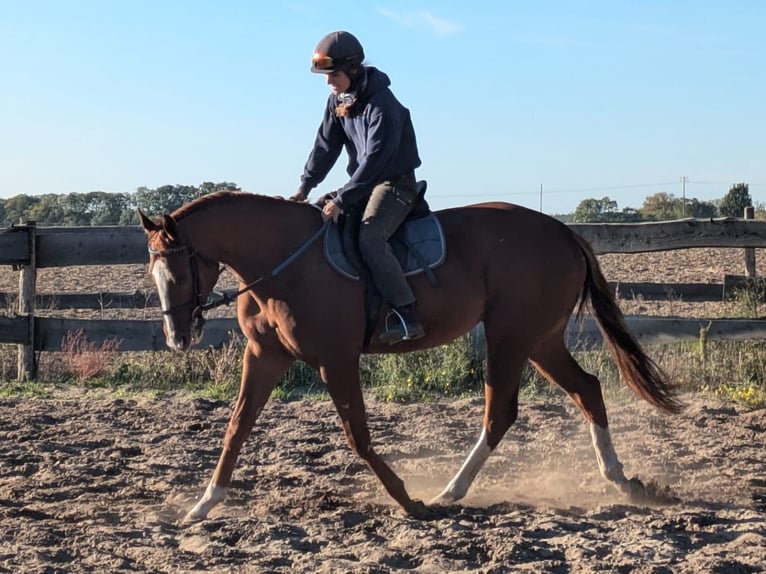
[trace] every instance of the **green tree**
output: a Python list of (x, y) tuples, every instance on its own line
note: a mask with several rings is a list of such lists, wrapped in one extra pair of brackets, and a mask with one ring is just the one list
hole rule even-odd
[(717, 217), (718, 213), (718, 208), (714, 203), (710, 202), (700, 201), (695, 198), (687, 199), (685, 211), (687, 217), (700, 218), (710, 218)]
[(91, 192), (88, 195), (88, 209), (91, 214), (91, 225), (115, 225), (119, 224), (123, 212), (126, 211), (130, 203), (130, 199), (128, 194), (119, 193)]
[(7, 227), (17, 223), (35, 220), (39, 225), (56, 226), (121, 225), (134, 225), (138, 223), (136, 211), (139, 206), (152, 216), (171, 212), (182, 205), (204, 195), (221, 191), (242, 191), (234, 182), (203, 182), (199, 187), (180, 185), (167, 185), (154, 189), (142, 187), (132, 194), (95, 191), (86, 193), (48, 194), (37, 196), (20, 195), (7, 199), (0, 199), (0, 227)]
[(89, 199), (86, 193), (71, 193), (62, 196), (62, 205), (64, 212), (62, 224), (66, 226), (85, 226), (90, 225), (91, 215), (89, 208)]
[(179, 207), (201, 196), (218, 191), (242, 191), (236, 184), (228, 182), (214, 183), (205, 181), (200, 187), (181, 185), (167, 185), (154, 189), (140, 187), (136, 193), (136, 205), (150, 215), (159, 215), (165, 213), (170, 213)]
[(610, 215), (610, 221), (620, 223), (627, 223), (638, 222), (642, 219), (638, 209), (627, 207), (618, 212)]
[(33, 206), (39, 202), (39, 198), (22, 194), (10, 198), (5, 201), (5, 210), (6, 226), (25, 222), (33, 219), (31, 216)]
[(725, 197), (720, 202), (718, 209), (719, 213), (722, 217), (743, 217), (745, 208), (753, 206), (752, 199), (749, 193), (749, 185), (745, 183), (733, 184)]
[(576, 223), (599, 223), (613, 220), (613, 216), (617, 211), (617, 202), (607, 197), (600, 199), (595, 199), (591, 198), (581, 201), (576, 208), (572, 220)]
[(132, 198), (127, 209), (123, 210), (118, 221), (118, 225), (124, 226), (131, 225), (135, 225), (139, 223), (137, 211), (137, 206)]
[(240, 187), (237, 184), (229, 182), (221, 182), (217, 183), (209, 182), (203, 182), (200, 186), (199, 193), (200, 191), (200, 195), (204, 195), (212, 193), (221, 191), (234, 192), (238, 192), (242, 191)]
[(681, 199), (665, 192), (660, 192), (646, 198), (642, 206), (639, 211), (643, 219), (657, 221), (677, 219), (683, 217), (683, 204)]
[(62, 225), (64, 222), (65, 213), (63, 200), (66, 196), (55, 194), (46, 194), (41, 196), (37, 196), (38, 201), (28, 209), (28, 215), (29, 219), (36, 221), (38, 225), (53, 226)]
[(176, 203), (175, 198), (165, 196), (157, 189), (153, 189), (141, 186), (136, 190), (136, 205), (149, 214), (157, 215), (171, 212), (175, 207)]

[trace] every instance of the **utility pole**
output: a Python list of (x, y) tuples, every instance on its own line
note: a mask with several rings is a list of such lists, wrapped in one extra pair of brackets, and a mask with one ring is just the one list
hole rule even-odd
[(683, 175), (680, 179), (680, 180), (682, 184), (682, 217), (686, 218), (685, 217), (686, 196), (685, 191), (686, 182), (688, 181), (688, 177)]
[(542, 214), (543, 208), (543, 184), (540, 184), (540, 189), (539, 208), (539, 212), (541, 212)]

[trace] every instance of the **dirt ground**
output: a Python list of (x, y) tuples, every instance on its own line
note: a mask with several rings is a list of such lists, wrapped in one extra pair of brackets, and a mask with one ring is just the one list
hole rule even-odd
[[(766, 413), (690, 397), (690, 406), (681, 416), (669, 417), (636, 400), (613, 396), (608, 402), (614, 440), (628, 476), (636, 476), (678, 500), (668, 504), (629, 501), (619, 495), (600, 478), (586, 425), (572, 403), (563, 397), (523, 402), (518, 420), (478, 478), (467, 499), (427, 522), (406, 517), (390, 500), (374, 477), (347, 448), (330, 402), (269, 402), (241, 458), (228, 501), (212, 511), (207, 521), (185, 526), (179, 520), (204, 490), (218, 456), (231, 405), (179, 394), (165, 399), (98, 397), (75, 392), (55, 399), (4, 398), (0, 408), (0, 572), (46, 573), (113, 572), (313, 572), (340, 573), (551, 572), (733, 573), (760, 572), (766, 568)], [(376, 447), (402, 476), (413, 495), (427, 500), (438, 493), (458, 469), (480, 432), (481, 399), (410, 405), (370, 402), (371, 426)], [(683, 252), (601, 256), (606, 277), (613, 281), (722, 282), (724, 273), (742, 274), (742, 251), (697, 249)], [(114, 268), (43, 269), (38, 276), (39, 292), (129, 291), (149, 287), (143, 265)], [(720, 303), (622, 301), (626, 313), (723, 317), (729, 310)], [(156, 318), (156, 310), (104, 310), (101, 317)], [(0, 292), (17, 290), (18, 275), (0, 268)], [(766, 257), (758, 250), (759, 275), (766, 275)]]
[[(202, 522), (185, 526), (179, 521), (203, 490), (215, 465), (230, 405), (180, 394), (163, 400), (98, 398), (75, 395), (54, 400), (0, 399), (0, 572), (50, 573), (79, 572), (321, 572), (326, 573), (565, 572), (742, 573), (763, 571), (766, 555), (765, 411), (745, 412), (729, 405), (693, 402), (683, 415), (669, 417), (636, 400), (613, 400), (610, 411), (614, 440), (628, 476), (636, 475), (678, 499), (668, 504), (635, 503), (622, 497), (600, 478), (586, 425), (573, 403), (562, 397), (523, 403), (520, 416), (462, 503), (444, 509), (435, 520), (421, 521), (404, 516), (346, 445), (331, 404), (324, 401), (270, 402), (241, 456), (231, 496)], [(478, 435), (482, 408), (481, 399), (410, 405), (370, 402), (371, 428), (379, 451), (401, 475), (413, 495), (427, 500), (436, 495), (456, 471)]]

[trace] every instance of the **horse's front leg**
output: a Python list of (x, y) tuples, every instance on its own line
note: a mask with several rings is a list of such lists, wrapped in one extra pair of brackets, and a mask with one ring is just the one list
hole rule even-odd
[(342, 364), (325, 365), (320, 368), (320, 373), (326, 385), (338, 412), (345, 435), (352, 450), (362, 458), (379, 479), (390, 496), (400, 504), (405, 511), (414, 516), (427, 516), (427, 509), (421, 501), (411, 499), (406, 490), (404, 483), (377, 453), (372, 447), (365, 406), (360, 384), (359, 367), (358, 360)]
[(289, 356), (262, 354), (257, 357), (249, 343), (243, 356), (243, 367), (240, 390), (224, 439), (222, 451), (212, 478), (204, 494), (186, 516), (185, 521), (205, 519), (212, 508), (225, 499), (240, 451), (277, 382), (293, 361)]

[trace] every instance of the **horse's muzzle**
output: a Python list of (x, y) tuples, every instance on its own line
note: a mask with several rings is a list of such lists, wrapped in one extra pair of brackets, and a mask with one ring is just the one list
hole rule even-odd
[(197, 308), (193, 313), (192, 322), (192, 326), (191, 330), (192, 336), (191, 344), (196, 345), (202, 340), (205, 322), (205, 318), (204, 317), (201, 309)]
[(192, 317), (191, 326), (188, 333), (181, 334), (174, 329), (166, 329), (166, 344), (170, 349), (178, 351), (185, 351), (197, 344), (202, 340), (205, 320), (199, 307), (194, 312)]

